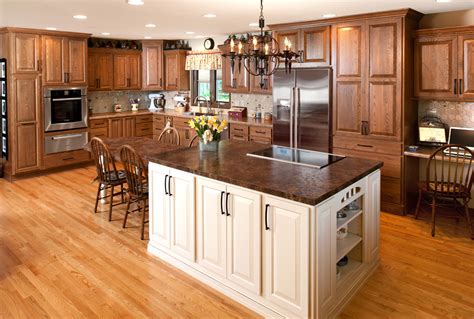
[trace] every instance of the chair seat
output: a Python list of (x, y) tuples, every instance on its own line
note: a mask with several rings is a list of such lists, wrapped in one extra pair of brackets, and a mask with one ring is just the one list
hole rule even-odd
[(448, 183), (450, 184), (444, 183), (442, 184), (438, 183), (438, 184), (431, 182), (427, 185), (426, 181), (421, 181), (423, 182), (419, 182), (419, 187), (424, 191), (430, 193), (435, 193), (433, 192), (439, 193), (446, 196), (455, 196), (455, 194), (458, 198), (459, 196), (463, 197), (469, 195), (466, 189), (463, 185), (456, 183)]
[(108, 181), (106, 182), (113, 183), (122, 183), (126, 182), (126, 175), (125, 171), (121, 170), (118, 170), (117, 173), (113, 172), (111, 172), (108, 176)]

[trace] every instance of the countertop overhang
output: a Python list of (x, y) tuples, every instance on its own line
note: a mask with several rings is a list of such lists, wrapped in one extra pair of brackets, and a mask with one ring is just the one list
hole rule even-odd
[(183, 149), (148, 157), (148, 161), (201, 176), (291, 200), (314, 206), (335, 194), (341, 190), (382, 167), (384, 163), (377, 161), (348, 157), (321, 169), (307, 167), (247, 156), (245, 154), (269, 147), (258, 143), (225, 140), (220, 142), (218, 152), (200, 152), (198, 147)]

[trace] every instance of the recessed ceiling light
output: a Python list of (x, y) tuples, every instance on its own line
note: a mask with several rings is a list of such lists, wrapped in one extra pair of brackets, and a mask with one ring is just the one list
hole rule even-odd
[(83, 20), (87, 19), (87, 16), (83, 15), (74, 15), (73, 18), (81, 20)]
[(195, 34), (195, 32), (191, 31), (186, 31), (185, 33), (189, 35)]
[(328, 14), (323, 14), (323, 18), (332, 18), (336, 17), (336, 14), (330, 13)]
[(145, 27), (150, 28), (154, 28), (157, 26), (155, 24), (149, 23), (151, 24), (146, 24)]
[(252, 27), (259, 27), (259, 23), (252, 22), (254, 23), (249, 23), (249, 26)]
[(214, 18), (217, 16), (215, 14), (209, 13), (202, 16), (205, 18)]
[(56, 28), (52, 27), (47, 27), (46, 30), (54, 31), (57, 30)]
[(127, 0), (127, 4), (132, 5), (133, 5), (137, 6), (145, 4), (144, 3), (144, 1), (142, 0)]
[(107, 36), (111, 34), (108, 32), (102, 32), (101, 34), (105, 36)]
[(436, 2), (441, 3), (448, 3), (452, 1), (453, 0), (436, 0)]
[(145, 36), (144, 39), (151, 39), (153, 37), (149, 36)]

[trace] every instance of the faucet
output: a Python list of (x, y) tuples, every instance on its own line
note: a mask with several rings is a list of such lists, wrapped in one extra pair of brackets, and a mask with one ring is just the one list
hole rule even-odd
[(194, 99), (194, 104), (198, 103), (197, 106), (201, 107), (200, 103), (204, 101), (203, 100), (206, 102), (207, 108), (207, 113), (210, 114), (211, 114), (211, 104), (209, 100), (202, 96), (196, 96), (195, 101)]

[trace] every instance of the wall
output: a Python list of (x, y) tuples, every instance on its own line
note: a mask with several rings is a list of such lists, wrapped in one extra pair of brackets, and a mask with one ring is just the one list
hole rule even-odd
[(419, 119), (420, 119), (429, 112), (438, 116), (449, 126), (462, 127), (469, 127), (474, 128), (474, 102), (462, 102), (440, 101), (419, 101), (418, 115)]
[(474, 25), (474, 9), (470, 9), (472, 10), (467, 10), (447, 12), (432, 14), (428, 14), (423, 17), (420, 22), (420, 29), (439, 28), (452, 27), (459, 26)]
[(241, 94), (235, 93), (231, 95), (231, 106), (242, 106), (247, 107), (249, 117), (253, 112), (255, 112), (259, 106), (263, 112), (272, 112), (272, 95), (254, 94)]

